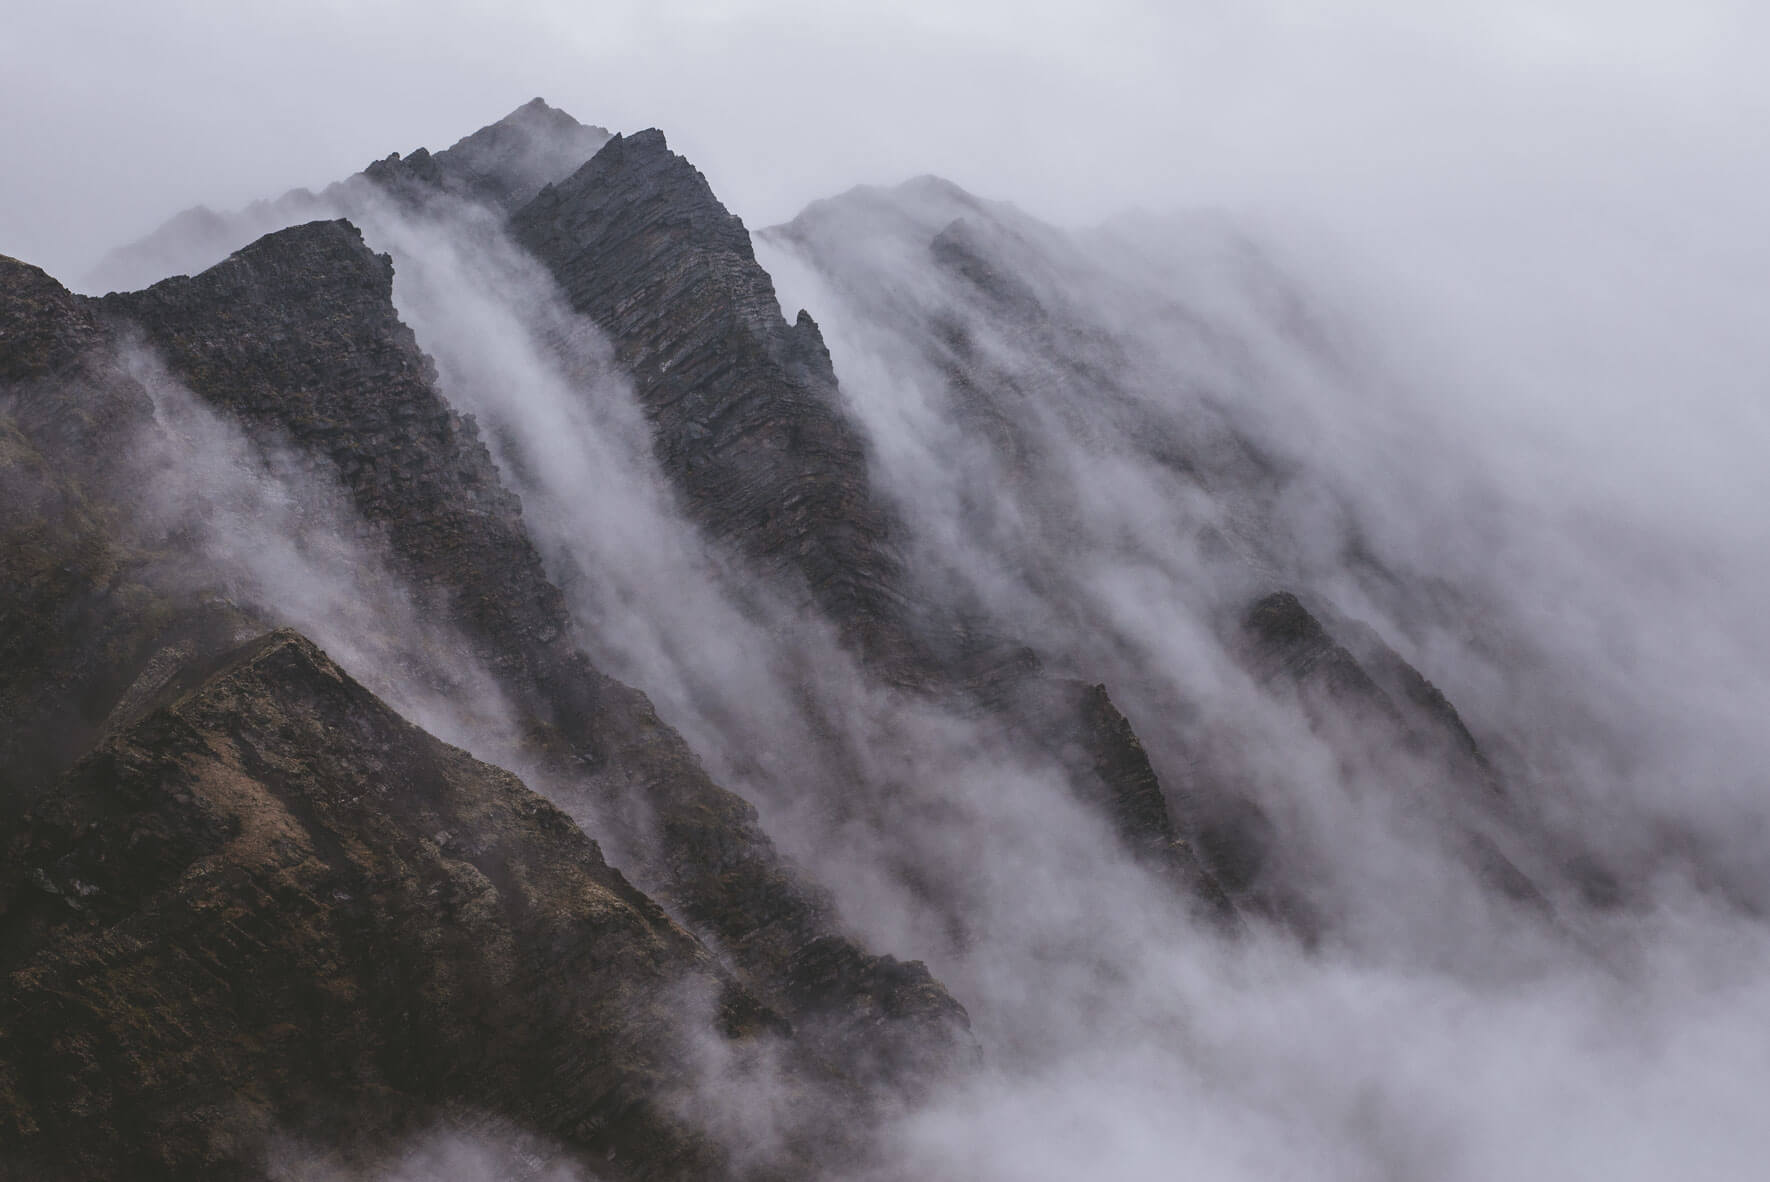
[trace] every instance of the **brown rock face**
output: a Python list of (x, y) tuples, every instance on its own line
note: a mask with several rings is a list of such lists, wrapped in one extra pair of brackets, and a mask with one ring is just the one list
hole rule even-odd
[(0, 909), (0, 1131), (0, 1163), (37, 1177), (170, 1178), (256, 1176), (275, 1138), (309, 1136), (367, 1151), (452, 1111), (503, 1116), (597, 1157), (599, 1169), (636, 1177), (703, 1177), (720, 1172), (720, 1153), (670, 1113), (671, 1090), (684, 1075), (679, 1052), (702, 1022), (740, 1040), (761, 1030), (768, 1016), (687, 933), (616, 873), (570, 819), (511, 777), (429, 737), (382, 705), (298, 635), (277, 632), (165, 690), (162, 705), (88, 756), (8, 835)]

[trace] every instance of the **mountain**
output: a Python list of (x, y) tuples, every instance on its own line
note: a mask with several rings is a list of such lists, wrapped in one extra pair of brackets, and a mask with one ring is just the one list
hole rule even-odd
[(240, 211), (219, 212), (200, 206), (179, 213), (144, 238), (107, 253), (80, 284), (85, 291), (129, 291), (170, 275), (200, 271), (268, 232), (310, 220), (360, 216), (366, 206), (417, 192), (443, 191), (504, 209), (515, 208), (610, 139), (606, 129), (584, 125), (538, 98), (434, 155), (422, 147), (403, 156), (396, 152), (318, 193), (297, 188), (273, 200), (256, 202)]
[[(0, 1173), (34, 1177), (402, 1177), (456, 1146), (488, 1176), (654, 1179), (970, 1176), (1059, 1130), (1108, 1154), (1174, 1121), (1266, 1129), (1268, 1147), (1314, 1136), (1282, 1097), (1327, 1058), (1323, 993), (1401, 997), (1421, 979), (1468, 992), (1609, 971), (1660, 875), (1723, 864), (1691, 833), (1630, 843), (1566, 802), (1587, 749), (1508, 729), (1494, 697), (1527, 692), (1584, 744), (1580, 669), (1548, 676), (1557, 651), (1503, 586), (1406, 545), (1406, 504), (1367, 438), (1390, 412), (1381, 366), (1257, 236), (1215, 219), (1063, 230), (934, 177), (848, 191), (754, 235), (657, 129), (611, 135), (536, 100), (442, 151), (392, 154), (337, 184), (225, 214), (191, 210), (105, 260), (81, 297), (26, 262), (0, 261)], [(1383, 1111), (1334, 1118), (1373, 1137), (1366, 1174), (1401, 1175)], [(1750, 878), (1712, 870), (1699, 891), (1752, 914)]]
[(113, 734), (65, 774), (7, 841), (4, 1049), (9, 1166), (44, 1176), (133, 1177), (244, 1176), (271, 1136), (321, 1136), (345, 1149), (418, 1126), (444, 1106), (506, 1117), (612, 1159), (642, 1159), (653, 1176), (699, 1177), (723, 1168), (717, 1149), (669, 1117), (669, 1081), (685, 1052), (672, 1048), (672, 990), (701, 994), (730, 1038), (743, 1038), (777, 1020), (724, 973), (707, 951), (620, 876), (571, 820), (509, 776), (431, 738), (378, 702), (299, 635), (279, 631), (223, 656), (209, 668), (185, 667), (139, 720)]
[[(267, 445), (280, 442), (336, 478), (365, 529), (381, 532), (401, 580), (488, 674), (514, 714), (520, 755), (584, 820), (593, 819), (628, 856), (634, 876), (715, 939), (789, 1015), (812, 1026), (840, 1019), (824, 1011), (885, 996), (906, 1020), (963, 1032), (964, 1012), (923, 975), (868, 956), (844, 941), (824, 902), (781, 861), (747, 803), (715, 785), (642, 695), (597, 671), (572, 641), (572, 623), (473, 424), (452, 411), (437, 393), (429, 364), (392, 308), (390, 262), (370, 252), (348, 222), (321, 222), (274, 233), (194, 278), (174, 278), (134, 295), (110, 295), (98, 304), (106, 314), (144, 334), (195, 394), (228, 413)], [(845, 985), (804, 980), (807, 957), (840, 965)], [(401, 655), (421, 670), (420, 655)]]
[[(222, 571), (203, 576), (197, 525), (180, 522), (167, 534), (131, 511), (132, 483), (181, 478), (140, 462), (176, 418), (123, 359), (151, 347), (183, 391), (300, 474), (297, 511), (322, 513), (329, 489), (341, 493), (353, 541), (384, 556), (403, 593), (422, 603), (430, 632), (464, 651), (392, 647), (376, 654), (418, 685), (460, 692), (459, 667), (482, 669), (513, 716), (505, 757), (519, 762), (629, 855), (627, 866), (756, 989), (746, 1023), (791, 1042), (794, 1065), (833, 1104), (857, 1087), (902, 1086), (975, 1054), (963, 1010), (920, 965), (867, 954), (843, 931), (826, 898), (778, 855), (747, 802), (719, 788), (641, 694), (598, 672), (572, 643), (573, 626), (473, 425), (437, 396), (433, 369), (390, 303), (391, 268), (347, 222), (317, 222), (272, 234), (203, 274), (96, 301), (72, 296), (37, 270), (7, 260), (7, 481), (21, 490), (8, 515), (7, 805), (27, 835), (72, 798), (64, 769), (135, 722), (140, 712), (277, 618), (274, 606), (236, 601)], [(479, 1113), (499, 1108), (447, 1090), (376, 1107), (366, 1097), (402, 1087), (347, 1073), (295, 1089), (234, 1130), (231, 1117), (200, 1135), (155, 1131), (193, 1118), (168, 1091), (162, 1116), (131, 1110), (90, 1140), (79, 1170), (116, 1171), (152, 1138), (166, 1171), (249, 1167), (298, 1091), (328, 1089), (326, 1112), (371, 1108), (366, 1129), (385, 1138), (444, 1103)], [(437, 742), (418, 731), (420, 770), (399, 774), (390, 738), (321, 773), (295, 766), (330, 747), (329, 726), (403, 724), (379, 701), (353, 686), (354, 696), (279, 754), (263, 754), (301, 791), (329, 791), (327, 776), (429, 791)], [(475, 829), (472, 794), (454, 822), (438, 811), (356, 815), (320, 844), (364, 847), (401, 865), (443, 831)], [(115, 830), (125, 846), (169, 825), (224, 831), (237, 823), (197, 816), (210, 803), (160, 786), (191, 773), (169, 765), (148, 775), (131, 799), (169, 793), (168, 816), (125, 814)], [(110, 915), (75, 909), (74, 921), (112, 933), (160, 910), (156, 872), (112, 866)], [(41, 1092), (14, 1097), (12, 1127), (39, 1138), (29, 1158), (48, 1170), (60, 1143)], [(413, 902), (348, 924), (375, 942), (429, 941)], [(456, 1016), (491, 1031), (527, 1029), (552, 1002), (537, 993), (527, 1009), (507, 998), (493, 1013)], [(9, 892), (8, 913), (33, 926), (33, 891), (76, 900), (39, 875)], [(326, 660), (303, 638), (280, 633), (302, 656), (302, 670), (258, 689), (274, 698)], [(218, 745), (237, 742), (247, 721), (214, 706), (201, 725)], [(715, 955), (675, 927), (694, 954), (665, 975), (676, 985)], [(601, 1146), (602, 1117), (557, 1136), (574, 1150)], [(430, 1070), (396, 1045), (376, 1061), (405, 1078)], [(229, 1037), (254, 1041), (290, 1016), (260, 1012)], [(230, 865), (239, 849), (225, 844), (188, 853), (183, 864)], [(227, 892), (250, 887), (260, 870), (247, 866), (220, 895), (231, 908), (268, 905)], [(31, 971), (54, 975), (61, 941), (44, 938)], [(648, 1173), (680, 1151), (667, 1136), (635, 1168)], [(94, 809), (110, 812), (111, 771), (93, 772)], [(171, 989), (176, 963), (154, 963), (143, 987)], [(295, 981), (333, 959), (324, 942), (306, 966), (277, 969)], [(248, 1057), (227, 1069), (242, 1081), (274, 1069)], [(17, 1059), (13, 1070), (47, 1082), (41, 1057)], [(623, 1025), (625, 982), (600, 1003)], [(618, 1135), (648, 1146), (654, 1133), (628, 1119)], [(96, 991), (134, 967), (91, 970)], [(663, 912), (615, 876), (620, 890), (658, 919)], [(595, 849), (563, 815), (550, 815), (591, 854)], [(69, 852), (52, 844), (40, 859), (65, 867)], [(101, 1012), (92, 1039), (121, 1019)], [(347, 828), (359, 822), (383, 826), (367, 836)], [(128, 1070), (160, 1075), (151, 1059)], [(546, 891), (582, 889), (549, 878)]]

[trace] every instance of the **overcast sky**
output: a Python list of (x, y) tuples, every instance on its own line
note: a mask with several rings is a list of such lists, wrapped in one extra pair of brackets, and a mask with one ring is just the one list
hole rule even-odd
[(1519, 207), (1558, 221), (1593, 200), (1604, 218), (1652, 222), (1675, 204), (1693, 218), (1740, 217), (1764, 202), (1770, 155), (1770, 7), (1750, 0), (1100, 0), (1096, 3), (832, 0), (518, 0), (505, 4), (442, 0), (156, 0), (0, 0), (0, 249), (72, 277), (108, 248), (198, 201), (220, 207), (338, 179), (391, 150), (443, 146), (536, 95), (616, 131), (659, 125), (752, 226), (787, 218), (805, 201), (855, 184), (936, 172), (1056, 219), (1087, 220), (1130, 204), (1283, 203), (1310, 209), (1330, 225), (1368, 216), (1484, 220)]
[[(1739, 510), (1770, 489), (1769, 469), (1738, 439), (1770, 440), (1770, 9), (1758, 0), (1050, 0), (613, 0), (517, 0), (504, 4), (419, 0), (0, 0), (0, 247), (75, 284), (100, 255), (197, 202), (221, 208), (339, 179), (391, 151), (443, 147), (536, 95), (614, 131), (660, 126), (752, 228), (789, 218), (809, 199), (931, 171), (1059, 222), (1085, 223), (1126, 208), (1231, 207), (1308, 225), (1349, 277), (1369, 271), (1395, 304), (1388, 331), (1405, 338), (1399, 314), (1426, 309), (1422, 330), (1461, 335), (1455, 346), (1493, 361), (1512, 404), (1596, 405), (1604, 415), (1558, 416), (1604, 455), (1631, 446), (1666, 471), (1738, 472), (1703, 487)], [(1694, 401), (1730, 418), (1690, 429), (1680, 408)]]

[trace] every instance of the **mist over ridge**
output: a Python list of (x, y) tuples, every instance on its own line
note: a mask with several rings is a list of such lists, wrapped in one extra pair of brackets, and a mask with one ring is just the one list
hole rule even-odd
[[(400, 1106), (337, 1135), (286, 1098), (231, 1129), (244, 1177), (400, 1177), (413, 1168), (486, 1176), (1073, 1177), (1749, 1176), (1764, 1147), (1749, 1108), (1770, 1061), (1743, 1033), (1763, 1020), (1766, 804), (1761, 529), (1726, 482), (1761, 438), (1721, 384), (1692, 390), (1663, 464), (1690, 483), (1646, 495), (1616, 474), (1642, 447), (1576, 448), (1591, 380), (1576, 363), (1507, 391), (1508, 365), (1471, 367), (1471, 347), (1504, 345), (1505, 319), (1454, 329), (1331, 267), (1335, 254), (1261, 215), (1131, 216), (1066, 230), (932, 176), (833, 195), (780, 225), (751, 233), (657, 130), (610, 136), (536, 100), (445, 152), (390, 156), (343, 183), (231, 214), (180, 216), (94, 273), (143, 290), (86, 300), (8, 267), (7, 484), (42, 487), (11, 520), (21, 615), (71, 637), (37, 664), (9, 657), (7, 699), (85, 712), (92, 726), (56, 749), (18, 732), (35, 765), (6, 785), (22, 851), (0, 915), (31, 974), (52, 972), (57, 924), (121, 922), (54, 901), (83, 897), (57, 794), (108, 791), (95, 763), (172, 711), (237, 744), (217, 652), (266, 628), (296, 628), (380, 705), (520, 777), (586, 834), (663, 944), (646, 971), (681, 975), (681, 1004), (630, 1010), (623, 976), (534, 981), (611, 1015), (588, 1039), (649, 1030), (657, 1061), (609, 1052), (623, 1100), (590, 1121), (577, 1075), (469, 1094), (449, 1082), (478, 1060), (470, 1037), (432, 1090), (389, 1067)], [(60, 405), (122, 426), (95, 451), (57, 426)], [(424, 801), (428, 772), (398, 772), (389, 746), (361, 774)], [(488, 857), (453, 820), (424, 856)], [(84, 682), (56, 698), (43, 671), (77, 649)], [(172, 1162), (227, 1155), (154, 1134)], [(122, 570), (140, 582), (141, 615), (115, 606)], [(22, 1129), (36, 1100), (2, 1075)], [(133, 639), (96, 651), (90, 619)], [(181, 622), (197, 602), (226, 624)], [(238, 1079), (284, 1069), (246, 1057)]]

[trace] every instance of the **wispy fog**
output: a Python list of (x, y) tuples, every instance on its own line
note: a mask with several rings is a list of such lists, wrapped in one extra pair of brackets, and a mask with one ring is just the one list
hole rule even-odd
[[(978, 610), (1059, 673), (1105, 683), (1142, 738), (1177, 815), (1204, 826), (1250, 802), (1263, 818), (1271, 899), (1236, 935), (1206, 926), (1119, 848), (1054, 766), (977, 712), (880, 684), (797, 597), (706, 540), (684, 516), (614, 353), (483, 209), (355, 207), (370, 245), (395, 257), (395, 298), (456, 409), (475, 414), (596, 663), (644, 691), (875, 950), (924, 959), (972, 1013), (986, 1064), (892, 1121), (866, 1178), (1755, 1178), (1770, 1149), (1759, 1098), (1770, 1091), (1770, 857), (1770, 473), (1770, 95), (1764, 10), (1741, 2), (1307, 6), (1271, 0), (1240, 5), (842, 5), (376, 6), (253, 14), (198, 2), (165, 12), (87, 4), (19, 14), (0, 35), (0, 103), (45, 113), (1, 130), (0, 248), (75, 278), (102, 253), (197, 199), (220, 208), (341, 177), (396, 148), (442, 146), (533, 94), (615, 129), (660, 125), (755, 231), (784, 308), (819, 321), (849, 408), (873, 444), (875, 488), (901, 516), (917, 594)], [(496, 701), (335, 505), (238, 440), (142, 360), (176, 447), (159, 461), (202, 492), (149, 510), (195, 522), (229, 590), (288, 618), (420, 723), (490, 759), (512, 748)], [(1250, 660), (1239, 620), (1256, 596), (1294, 590), (1358, 656), (1386, 645), (1448, 695), (1500, 787), (1317, 711)], [(754, 1062), (732, 1067), (715, 1047), (685, 1109), (750, 1155), (804, 1116)], [(388, 1177), (501, 1177), (501, 1142), (447, 1133)], [(1533, 899), (1495, 889), (1492, 851), (1536, 883)], [(1011, 282), (982, 291), (965, 259), (987, 259)], [(932, 181), (846, 192), (937, 172), (1004, 206)]]

